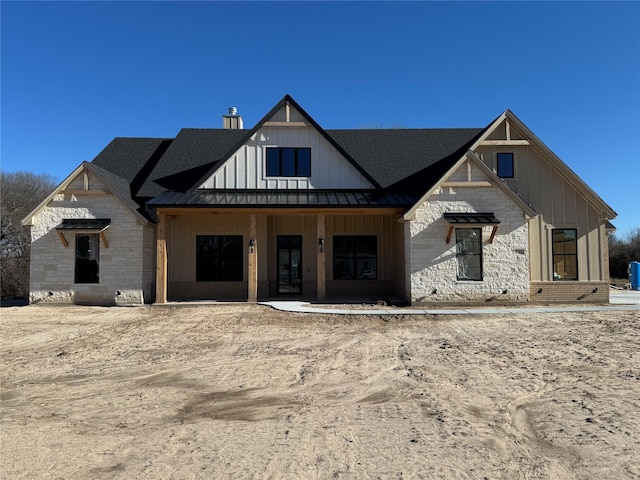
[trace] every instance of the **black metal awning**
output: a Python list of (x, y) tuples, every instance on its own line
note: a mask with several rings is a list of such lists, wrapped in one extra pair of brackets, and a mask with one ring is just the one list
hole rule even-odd
[(92, 230), (103, 231), (110, 226), (111, 219), (63, 219), (61, 224), (55, 227), (57, 231), (58, 230)]
[(453, 225), (496, 225), (500, 224), (500, 220), (497, 219), (492, 212), (490, 213), (486, 212), (482, 213), (450, 212), (452, 213), (444, 213), (444, 217), (447, 222)]
[(448, 212), (443, 214), (446, 221), (450, 224), (446, 240), (446, 244), (450, 243), (454, 228), (457, 227), (484, 226), (492, 226), (493, 228), (489, 239), (489, 243), (492, 243), (495, 237), (500, 222), (501, 221), (494, 216), (493, 212), (483, 212), (479, 213), (471, 212)]
[(188, 207), (203, 208), (219, 207), (230, 208), (289, 208), (293, 207), (304, 208), (342, 208), (349, 207), (382, 208), (396, 207), (401, 208), (409, 208), (419, 199), (412, 195), (397, 193), (370, 191), (322, 191), (318, 190), (266, 191), (248, 190), (244, 191), (214, 190), (198, 190), (193, 192), (165, 192), (150, 200), (147, 205), (157, 208), (167, 207), (182, 208)]
[(82, 232), (91, 231), (99, 234), (105, 249), (110, 247), (104, 232), (110, 225), (111, 219), (63, 219), (61, 224), (55, 227), (58, 233), (58, 235), (64, 247), (66, 248), (70, 245), (64, 235), (64, 231), (71, 231)]

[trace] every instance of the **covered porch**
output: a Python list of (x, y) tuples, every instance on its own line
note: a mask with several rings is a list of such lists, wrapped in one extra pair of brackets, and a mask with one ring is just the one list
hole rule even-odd
[(351, 298), (384, 297), (405, 298), (404, 224), (397, 221), (403, 209), (390, 207), (376, 208), (200, 208), (174, 207), (157, 209), (157, 235), (156, 302), (207, 300), (236, 300), (252, 302), (276, 298), (314, 300)]

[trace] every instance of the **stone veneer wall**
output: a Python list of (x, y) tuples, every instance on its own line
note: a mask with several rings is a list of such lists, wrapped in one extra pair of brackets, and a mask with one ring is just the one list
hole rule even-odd
[[(407, 262), (406, 272), (409, 291), (407, 295), (413, 305), (434, 302), (449, 302), (528, 301), (530, 292), (529, 264), (528, 224), (521, 209), (501, 190), (495, 187), (439, 188), (416, 212), (415, 217), (405, 229), (405, 247)], [(493, 212), (501, 222), (492, 244), (488, 242), (493, 227), (488, 226), (482, 227), (483, 247), (483, 281), (457, 281), (455, 231), (449, 244), (445, 243), (450, 224), (443, 217), (444, 212)]]
[[(121, 304), (140, 304), (144, 303), (143, 268), (145, 249), (143, 245), (143, 226), (132, 212), (115, 197), (108, 195), (85, 195), (79, 196), (59, 195), (36, 216), (31, 231), (30, 303), (46, 302), (53, 303)], [(75, 232), (64, 232), (69, 245), (64, 247), (55, 229), (63, 220), (74, 218), (111, 218), (111, 225), (105, 232), (109, 245), (107, 250), (101, 241), (99, 269), (100, 283), (96, 284), (74, 284), (75, 256)]]

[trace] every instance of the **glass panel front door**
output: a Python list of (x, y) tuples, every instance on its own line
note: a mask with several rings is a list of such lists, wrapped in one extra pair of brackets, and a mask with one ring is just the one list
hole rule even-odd
[(302, 236), (277, 236), (278, 276), (278, 294), (302, 294), (302, 247), (301, 249), (302, 240)]

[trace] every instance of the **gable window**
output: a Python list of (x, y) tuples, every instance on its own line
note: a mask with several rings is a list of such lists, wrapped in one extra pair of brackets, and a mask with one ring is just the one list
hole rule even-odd
[(497, 153), (497, 173), (500, 178), (514, 178), (514, 153)]
[(75, 272), (74, 281), (76, 284), (99, 283), (99, 260), (100, 238), (99, 234), (91, 234), (87, 235), (76, 235), (75, 265)]
[(482, 228), (456, 228), (456, 248), (457, 270), (457, 280), (467, 280), (480, 281), (483, 279), (482, 274)]
[(288, 148), (272, 147), (266, 149), (266, 166), (267, 176), (280, 177), (311, 177), (311, 148)]
[(377, 279), (377, 237), (374, 235), (366, 236), (333, 236), (333, 278), (337, 280), (340, 279)]
[(577, 251), (577, 229), (552, 229), (552, 236), (553, 275), (553, 280), (578, 280)]
[(196, 281), (204, 282), (207, 281), (242, 281), (243, 277), (243, 237), (240, 235), (224, 236), (216, 235), (196, 235)]

